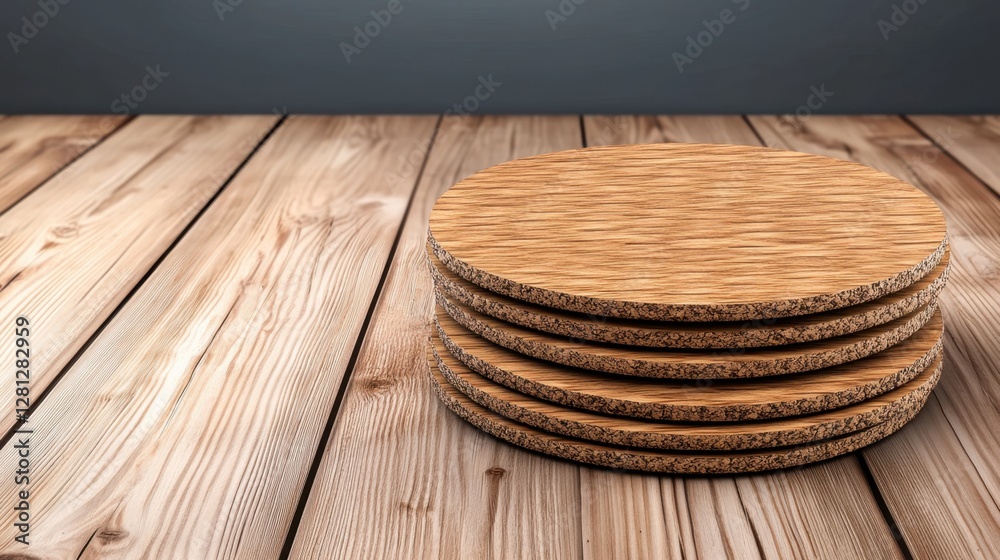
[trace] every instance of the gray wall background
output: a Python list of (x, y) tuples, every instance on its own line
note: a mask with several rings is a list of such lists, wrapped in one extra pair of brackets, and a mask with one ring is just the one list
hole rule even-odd
[[(827, 113), (1000, 112), (1000, 2), (985, 0), (673, 0), (611, 1), (590, 0), (207, 0), (88, 2), (81, 0), (6, 0), (0, 4), (0, 28), (6, 37), (0, 48), (0, 112), (265, 113), (443, 112), (461, 102), (481, 113), (793, 112), (812, 103), (811, 111)], [(366, 27), (377, 34), (347, 61), (341, 49)], [(397, 10), (385, 24), (376, 22), (371, 11)], [(673, 54), (696, 55), (679, 71)], [(723, 20), (720, 34), (706, 29), (704, 20)], [(833, 92), (820, 101), (811, 88)], [(690, 40), (707, 45), (685, 53)], [(500, 86), (476, 88), (489, 77)], [(159, 77), (145, 77), (159, 66)]]

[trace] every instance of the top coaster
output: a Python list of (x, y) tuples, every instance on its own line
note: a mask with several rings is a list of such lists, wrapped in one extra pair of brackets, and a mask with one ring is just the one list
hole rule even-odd
[(870, 301), (910, 285), (931, 271), (944, 255), (946, 230), (943, 214), (929, 197), (901, 180), (865, 166), (821, 156), (758, 147), (690, 144), (656, 144), (578, 149), (520, 159), (486, 169), (456, 184), (437, 201), (430, 217), (429, 242), (438, 259), (464, 279), (498, 293), (545, 306), (612, 317), (657, 320), (708, 321), (754, 320), (817, 313)]

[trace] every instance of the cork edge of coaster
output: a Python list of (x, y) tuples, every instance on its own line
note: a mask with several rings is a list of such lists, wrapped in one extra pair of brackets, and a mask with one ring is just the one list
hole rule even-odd
[[(936, 277), (922, 289), (900, 300), (853, 315), (822, 319), (822, 312), (817, 322), (797, 325), (782, 325), (779, 319), (744, 321), (738, 330), (732, 331), (686, 329), (674, 330), (623, 324), (623, 320), (600, 316), (560, 317), (558, 313), (571, 313), (559, 310), (554, 314), (539, 305), (536, 313), (517, 307), (535, 305), (518, 301), (500, 294), (480, 294), (468, 287), (481, 288), (458, 277), (458, 281), (446, 277), (435, 262), (441, 263), (428, 248), (427, 262), (435, 289), (447, 298), (455, 300), (485, 315), (527, 328), (583, 341), (656, 348), (713, 349), (754, 348), (808, 342), (850, 334), (881, 325), (913, 312), (936, 298), (947, 283), (952, 268), (947, 251), (939, 266), (943, 268)], [(793, 317), (784, 319), (791, 322), (797, 318)], [(885, 296), (890, 298), (899, 292)], [(696, 326), (702, 323), (687, 323)]]
[(926, 402), (926, 398), (914, 404), (912, 409), (892, 420), (862, 431), (823, 442), (819, 442), (768, 453), (746, 452), (718, 456), (670, 453), (619, 448), (556, 436), (513, 422), (478, 405), (453, 388), (449, 392), (433, 374), (433, 367), (428, 362), (428, 379), (436, 395), (448, 409), (483, 432), (514, 445), (548, 456), (585, 464), (632, 471), (667, 474), (733, 474), (766, 471), (803, 465), (828, 459), (851, 452), (874, 443), (894, 433), (914, 418)]
[[(539, 338), (553, 338), (553, 344), (515, 336), (506, 330), (488, 325), (481, 319), (474, 316), (474, 311), (455, 303), (439, 292), (435, 291), (438, 310), (442, 310), (463, 327), (496, 345), (527, 356), (567, 366), (613, 374), (653, 378), (688, 379), (729, 379), (759, 377), (797, 373), (834, 366), (863, 358), (882, 351), (910, 337), (932, 318), (937, 308), (936, 299), (917, 312), (895, 320), (900, 325), (877, 336), (862, 339), (850, 344), (828, 350), (772, 359), (740, 359), (705, 362), (659, 362), (628, 357), (628, 350), (623, 348), (621, 356), (605, 356), (594, 353), (587, 353), (558, 345), (558, 337), (537, 332)], [(729, 353), (736, 358), (749, 354), (764, 354), (769, 348), (754, 349), (732, 349), (718, 350), (715, 354)], [(865, 331), (860, 331), (846, 336), (857, 336)]]
[[(692, 433), (662, 433), (620, 430), (595, 424), (559, 418), (527, 409), (515, 402), (507, 401), (490, 394), (465, 381), (444, 361), (432, 343), (430, 349), (435, 365), (447, 381), (467, 397), (482, 407), (511, 420), (547, 432), (567, 437), (619, 446), (660, 449), (704, 451), (724, 451), (773, 448), (806, 444), (860, 431), (893, 419), (898, 415), (911, 409), (918, 401), (922, 402), (938, 383), (943, 367), (941, 355), (917, 377), (893, 390), (908, 389), (899, 398), (875, 408), (848, 416), (830, 419), (816, 418), (816, 424), (794, 429), (783, 428), (768, 429), (768, 422), (754, 423), (762, 431), (726, 434), (699, 435)], [(688, 424), (678, 426), (680, 432), (697, 429)], [(733, 426), (731, 422), (718, 427)], [(827, 412), (842, 412), (842, 408)], [(916, 385), (907, 389), (908, 384)]]
[(450, 338), (435, 317), (434, 324), (437, 335), (449, 352), (474, 372), (517, 392), (562, 405), (607, 415), (664, 421), (729, 422), (770, 419), (816, 413), (851, 405), (890, 391), (908, 382), (927, 369), (943, 351), (944, 328), (937, 339), (927, 352), (902, 369), (866, 384), (854, 387), (850, 390), (831, 393), (818, 397), (796, 399), (779, 402), (715, 406), (677, 405), (653, 402), (639, 402), (605, 397), (546, 385), (520, 376), (498, 367), (467, 352)]
[(625, 319), (702, 322), (715, 321), (741, 321), (780, 318), (819, 313), (863, 303), (888, 295), (914, 283), (930, 273), (940, 262), (948, 247), (947, 235), (933, 252), (917, 264), (888, 278), (840, 292), (809, 297), (766, 302), (712, 305), (698, 304), (658, 304), (618, 300), (589, 298), (518, 283), (471, 266), (452, 255), (436, 241), (430, 228), (427, 228), (427, 240), (435, 256), (447, 267), (465, 280), (502, 295), (543, 306), (581, 313)]

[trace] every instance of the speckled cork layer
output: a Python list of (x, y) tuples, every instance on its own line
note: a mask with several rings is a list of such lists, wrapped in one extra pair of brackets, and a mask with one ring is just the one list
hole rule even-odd
[(522, 158), (486, 169), (459, 182), (440, 197), (430, 213), (428, 232), (434, 252), (446, 266), (470, 282), (514, 298), (565, 310), (631, 319), (690, 321), (754, 320), (816, 313), (863, 303), (902, 289), (928, 274), (942, 258), (946, 244), (946, 225), (942, 212), (928, 195), (895, 177), (863, 165), (817, 155), (761, 147), (668, 143), (647, 145), (591, 147)]
[(791, 467), (823, 460), (847, 453), (876, 442), (898, 430), (916, 415), (927, 399), (913, 403), (912, 407), (892, 419), (862, 431), (820, 442), (765, 451), (695, 452), (646, 450), (593, 443), (551, 434), (510, 420), (479, 405), (450, 385), (433, 363), (433, 356), (429, 356), (430, 382), (441, 401), (457, 415), (478, 428), (509, 443), (543, 454), (586, 464), (629, 470), (658, 473), (687, 474), (730, 474), (763, 471)]
[(473, 371), (517, 392), (570, 407), (611, 415), (661, 420), (704, 422), (724, 422), (769, 419), (815, 413), (851, 405), (880, 395), (907, 383), (929, 367), (941, 352), (943, 327), (939, 312), (913, 336), (882, 352), (854, 362), (803, 373), (754, 379), (680, 381), (609, 375), (532, 359), (486, 341), (439, 312), (435, 320), (437, 333), (447, 350)]
[(585, 315), (531, 304), (488, 291), (463, 279), (446, 267), (428, 249), (428, 264), (436, 289), (446, 297), (494, 318), (524, 327), (579, 340), (644, 347), (705, 349), (752, 348), (814, 341), (841, 336), (884, 324), (913, 312), (932, 301), (946, 284), (950, 271), (948, 253), (930, 274), (899, 291), (866, 303), (823, 313), (788, 318), (737, 322), (693, 323), (637, 321)]
[(594, 414), (538, 400), (503, 387), (472, 371), (446, 349), (434, 334), (431, 349), (438, 368), (449, 383), (478, 404), (511, 420), (549, 432), (575, 438), (622, 446), (677, 450), (734, 450), (768, 448), (796, 445), (827, 439), (866, 429), (904, 414), (924, 401), (939, 379), (942, 362), (941, 355), (920, 375), (897, 389), (860, 403), (828, 412), (771, 421), (744, 423), (705, 424), (654, 422)]
[(686, 379), (727, 379), (769, 376), (808, 371), (858, 360), (886, 349), (911, 336), (933, 316), (937, 304), (935, 300), (914, 312), (879, 326), (840, 337), (786, 346), (745, 349), (699, 350), (625, 347), (576, 340), (540, 332), (498, 320), (437, 293), (438, 315), (444, 313), (466, 328), (492, 343), (525, 355), (563, 365), (601, 372), (644, 377)]

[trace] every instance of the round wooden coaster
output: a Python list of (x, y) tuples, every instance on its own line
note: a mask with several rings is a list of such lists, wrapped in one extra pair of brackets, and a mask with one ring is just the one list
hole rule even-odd
[(914, 403), (913, 408), (888, 421), (867, 429), (821, 442), (765, 451), (732, 451), (723, 453), (668, 451), (626, 448), (582, 441), (552, 434), (512, 421), (477, 404), (448, 383), (433, 364), (429, 364), (431, 385), (444, 404), (457, 415), (483, 431), (515, 445), (543, 454), (588, 464), (620, 469), (659, 473), (686, 474), (733, 474), (785, 468), (823, 460), (847, 453), (871, 444), (893, 433), (912, 419), (919, 411), (925, 401)]
[(943, 328), (939, 312), (913, 336), (881, 352), (860, 360), (810, 372), (756, 379), (679, 381), (608, 375), (533, 359), (492, 344), (464, 328), (440, 311), (435, 320), (438, 336), (448, 351), (475, 372), (521, 393), (564, 405), (610, 415), (665, 420), (703, 422), (757, 420), (808, 414), (843, 407), (875, 397), (908, 382), (927, 368), (940, 353)]
[(860, 359), (879, 352), (911, 336), (933, 315), (937, 305), (936, 300), (910, 314), (870, 329), (834, 338), (785, 346), (744, 349), (703, 350), (623, 347), (575, 340), (528, 329), (490, 317), (437, 293), (438, 308), (469, 330), (496, 344), (525, 355), (565, 365), (602, 372), (644, 377), (700, 379), (725, 379), (770, 376), (814, 370)]
[(950, 270), (948, 253), (931, 273), (909, 286), (876, 300), (827, 312), (788, 318), (735, 322), (660, 322), (627, 320), (582, 314), (534, 305), (491, 292), (463, 279), (443, 265), (430, 251), (427, 258), (436, 289), (448, 298), (466, 305), (479, 312), (507, 322), (561, 336), (590, 341), (642, 347), (709, 349), (748, 348), (807, 342), (841, 336), (877, 326), (911, 313), (933, 300), (946, 283)]
[(429, 220), (429, 241), (437, 257), (460, 276), (489, 290), (537, 304), (596, 315), (649, 320), (714, 321), (749, 320), (816, 313), (870, 301), (906, 287), (930, 272), (944, 255), (946, 230), (943, 214), (928, 196), (897, 178), (862, 165), (826, 157), (759, 147), (697, 144), (654, 144), (584, 148), (519, 159), (486, 169), (456, 184), (436, 202)]
[(745, 423), (686, 424), (646, 421), (595, 414), (539, 400), (499, 385), (472, 371), (449, 352), (435, 335), (430, 346), (438, 368), (449, 383), (478, 404), (511, 420), (564, 436), (622, 446), (679, 450), (730, 450), (780, 447), (808, 443), (866, 429), (906, 413), (924, 401), (939, 379), (943, 359), (939, 355), (929, 367), (912, 380), (887, 393), (847, 407), (817, 414), (768, 421)]

